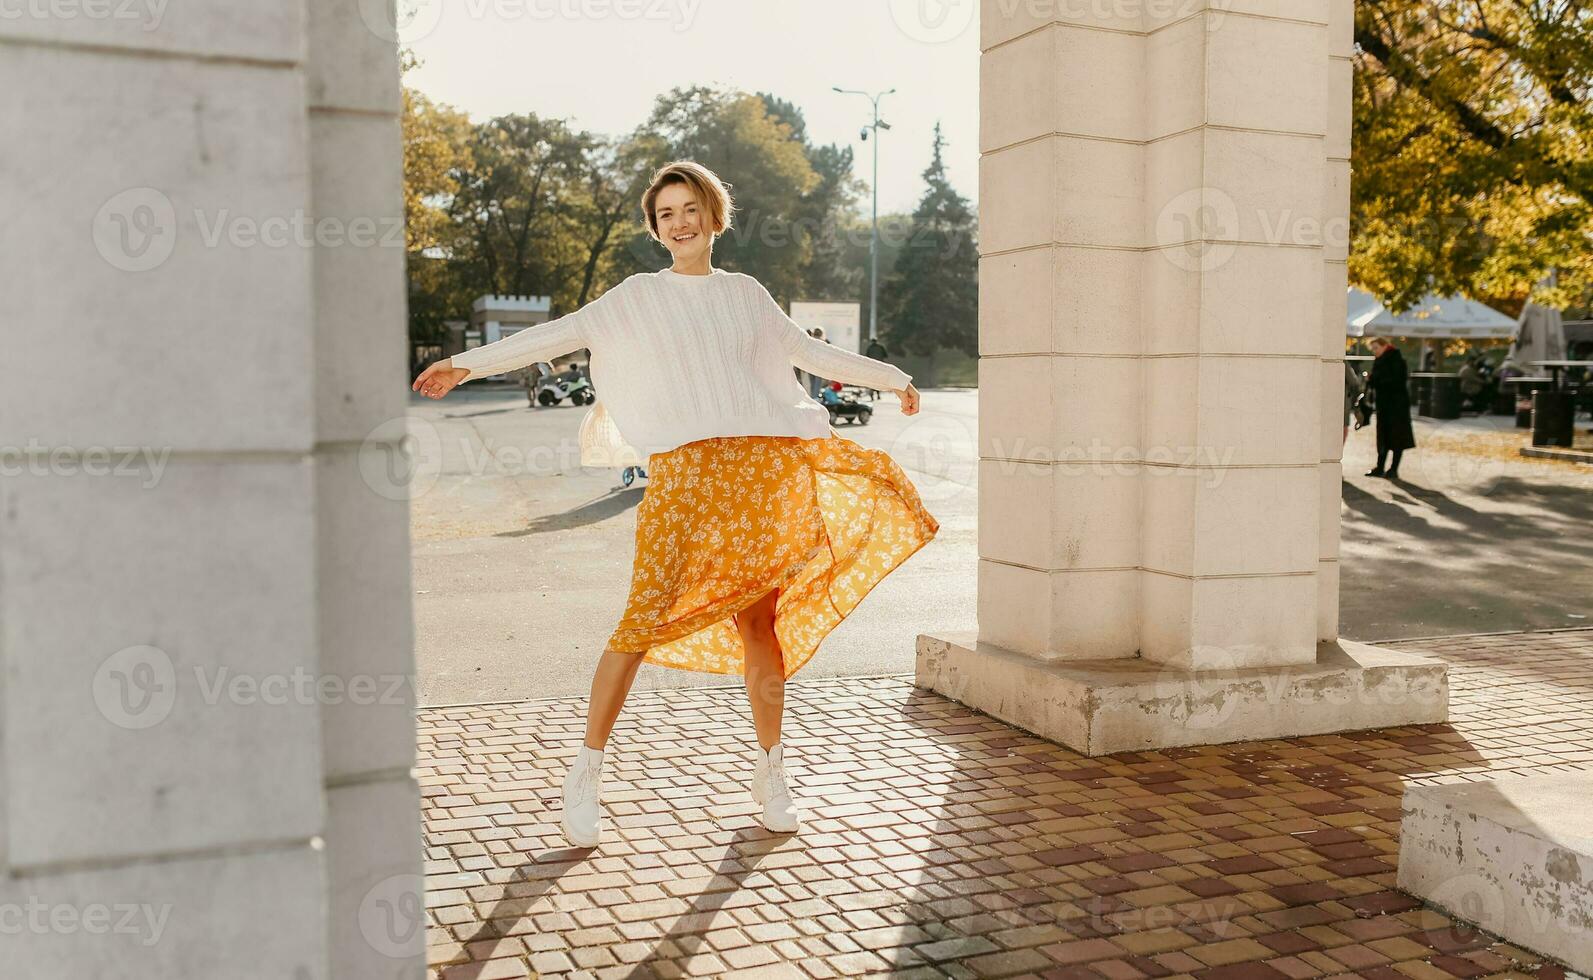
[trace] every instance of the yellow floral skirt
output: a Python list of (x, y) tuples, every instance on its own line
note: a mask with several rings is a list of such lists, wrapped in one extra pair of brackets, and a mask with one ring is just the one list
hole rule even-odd
[(776, 588), (775, 633), (783, 656), (784, 676), (790, 677), (813, 657), (820, 643), (882, 579), (935, 536), (939, 526), (898, 464), (887, 454), (834, 434), (823, 438), (755, 435), (709, 438), (688, 443), (648, 458), (648, 484), (637, 512), (636, 549), (627, 608), (606, 646), (618, 652), (645, 652), (644, 662), (686, 670), (743, 675), (744, 647), (731, 617)]

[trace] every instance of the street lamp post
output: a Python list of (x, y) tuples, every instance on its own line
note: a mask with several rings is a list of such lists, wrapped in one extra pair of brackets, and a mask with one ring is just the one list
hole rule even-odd
[(871, 342), (877, 340), (877, 295), (878, 225), (878, 164), (879, 130), (890, 128), (889, 124), (879, 119), (879, 99), (894, 92), (894, 88), (872, 95), (860, 90), (846, 90), (832, 85), (834, 91), (845, 94), (858, 94), (870, 99), (873, 109), (873, 122), (861, 130), (862, 139), (867, 140), (871, 129), (874, 133), (872, 195), (872, 219), (870, 249), (870, 309), (869, 338)]

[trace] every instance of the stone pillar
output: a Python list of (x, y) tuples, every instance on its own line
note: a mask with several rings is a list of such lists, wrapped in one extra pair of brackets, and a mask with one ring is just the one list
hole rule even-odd
[[(1333, 643), (1323, 605), (1336, 605), (1336, 577), (1324, 584), (1320, 566), (1336, 552), (1338, 454), (1324, 463), (1326, 427), (1339, 425), (1339, 398), (1327, 375), (1325, 270), (1342, 269), (1343, 253), (1324, 249), (1324, 215), (1340, 203), (1329, 175), (1346, 176), (1347, 148), (1328, 138), (1331, 119), (1347, 115), (1349, 91), (1330, 81), (1328, 0), (1295, 4), (1284, 14), (1170, 2), (1114, 8), (994, 3), (982, 9), (979, 630), (977, 636), (919, 638), (919, 683), (1090, 753), (1440, 719), (1446, 709), (1441, 665)], [(1369, 684), (1398, 705), (1366, 702)]]
[(0, 300), (11, 368), (0, 396), (0, 906), (0, 960), (8, 977), (424, 977), (418, 788), (415, 784), (407, 503), (379, 477), (399, 438), (407, 399), (397, 70), (393, 42), (350, 1), (20, 6), (0, 30), (0, 214), (0, 254), (9, 273)]
[(1317, 637), (1324, 642), (1338, 639), (1339, 543), (1342, 473), (1344, 373), (1347, 308), (1351, 130), (1354, 0), (1327, 0), (1326, 136), (1324, 141), (1323, 258), (1323, 315), (1321, 326), (1322, 383), (1321, 393), (1322, 435), (1320, 509), (1321, 545), (1317, 581)]

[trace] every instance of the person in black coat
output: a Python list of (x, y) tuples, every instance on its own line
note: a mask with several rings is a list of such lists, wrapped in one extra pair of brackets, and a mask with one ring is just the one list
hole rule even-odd
[[(1365, 475), (1398, 480), (1398, 469), (1404, 449), (1415, 447), (1410, 411), (1407, 367), (1401, 352), (1386, 338), (1379, 337), (1371, 340), (1370, 345), (1374, 357), (1368, 377), (1368, 386), (1372, 391), (1376, 425), (1377, 465)], [(1385, 460), (1391, 452), (1393, 461), (1385, 468)]]

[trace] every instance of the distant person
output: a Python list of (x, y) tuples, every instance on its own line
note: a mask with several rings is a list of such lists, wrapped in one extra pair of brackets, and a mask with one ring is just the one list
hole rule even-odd
[(1343, 436), (1341, 443), (1346, 442), (1356, 399), (1364, 390), (1363, 380), (1354, 365), (1358, 362), (1344, 361), (1345, 377)]
[[(828, 383), (826, 380), (810, 373), (807, 377), (807, 384), (810, 397), (820, 398), (823, 387)], [(809, 335), (815, 339), (827, 344), (830, 343), (821, 327), (815, 327), (808, 330)]]
[[(1378, 455), (1376, 466), (1364, 475), (1399, 480), (1398, 469), (1403, 451), (1415, 446), (1410, 411), (1407, 367), (1401, 352), (1387, 338), (1377, 337), (1369, 343), (1374, 356), (1367, 383), (1373, 395), (1376, 424), (1376, 443)], [(1385, 459), (1392, 453), (1392, 463), (1385, 468)]]
[[(871, 340), (867, 349), (866, 356), (884, 362), (889, 362), (887, 350), (877, 337)], [(869, 388), (868, 391), (870, 400), (877, 400), (880, 394), (877, 389)]]
[(1487, 402), (1491, 396), (1489, 378), (1484, 368), (1481, 355), (1475, 355), (1464, 363), (1458, 371), (1459, 383), (1463, 401), (1480, 411), (1485, 411)]
[(1437, 351), (1434, 345), (1429, 342), (1423, 344), (1420, 362), (1420, 371), (1426, 373), (1435, 371), (1437, 364)]

